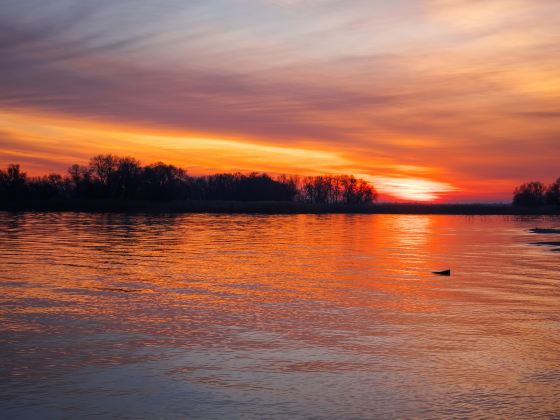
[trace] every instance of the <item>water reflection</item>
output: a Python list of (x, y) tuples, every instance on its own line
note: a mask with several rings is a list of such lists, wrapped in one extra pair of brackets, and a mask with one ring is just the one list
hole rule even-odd
[[(0, 213), (0, 342), (3, 358), (0, 369), (0, 417), (52, 417), (89, 415), (125, 417), (311, 417), (443, 417), (458, 416), (545, 417), (559, 413), (560, 371), (560, 319), (558, 255), (528, 244), (535, 239), (529, 228), (560, 227), (560, 220), (552, 218), (360, 215), (236, 216), (220, 215), (16, 214)], [(433, 277), (431, 270), (452, 266), (452, 278)]]

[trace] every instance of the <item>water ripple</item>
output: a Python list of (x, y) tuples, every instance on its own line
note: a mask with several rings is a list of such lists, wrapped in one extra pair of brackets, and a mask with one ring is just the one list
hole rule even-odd
[[(547, 233), (551, 243), (560, 223), (559, 218), (541, 218), (381, 215), (314, 215), (268, 216), (228, 215), (148, 215), (41, 213), (0, 213), (0, 378), (0, 418), (114, 417), (267, 418), (349, 418), (552, 417), (560, 415), (560, 277), (558, 255), (530, 244), (539, 233)], [(444, 278), (431, 275), (432, 270), (452, 268), (453, 276)]]

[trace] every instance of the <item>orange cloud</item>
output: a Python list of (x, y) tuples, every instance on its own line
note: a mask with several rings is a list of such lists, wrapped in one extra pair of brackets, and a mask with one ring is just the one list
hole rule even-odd
[[(365, 164), (359, 160), (343, 154), (336, 150), (322, 150), (298, 147), (277, 146), (252, 142), (246, 140), (206, 137), (191, 133), (183, 133), (112, 124), (58, 116), (4, 111), (0, 115), (5, 127), (0, 141), (1, 163), (6, 164), (13, 161), (20, 162), (31, 167), (31, 174), (45, 173), (55, 167), (62, 170), (77, 161), (83, 163), (93, 154), (109, 152), (124, 155), (132, 155), (146, 162), (161, 160), (185, 167), (198, 174), (219, 171), (266, 171), (274, 173), (287, 173), (305, 175), (327, 173), (349, 173), (370, 181), (383, 193), (402, 199), (425, 201), (435, 200), (442, 193), (455, 190), (447, 184), (415, 178), (401, 178), (379, 177), (357, 173), (357, 169)], [(369, 165), (386, 172), (424, 172), (428, 169), (411, 165), (393, 164), (381, 161), (377, 164), (368, 160)], [(7, 143), (6, 138), (15, 139)]]
[(31, 114), (23, 112), (1, 112), (0, 116), (4, 124), (3, 136), (16, 140), (9, 144), (4, 140), (0, 142), (0, 150), (4, 156), (1, 160), (6, 161), (6, 156), (24, 159), (34, 157), (51, 160), (53, 164), (64, 163), (69, 164), (71, 159), (83, 160), (95, 153), (111, 153), (131, 155), (145, 161), (163, 160), (203, 171), (214, 170), (267, 170), (276, 172), (296, 169), (301, 171), (324, 172), (332, 171), (334, 167), (347, 166), (351, 163), (335, 151), (318, 150), (254, 143), (238, 139), (213, 137), (193, 133), (163, 130), (148, 129), (140, 127), (88, 121), (83, 119)]

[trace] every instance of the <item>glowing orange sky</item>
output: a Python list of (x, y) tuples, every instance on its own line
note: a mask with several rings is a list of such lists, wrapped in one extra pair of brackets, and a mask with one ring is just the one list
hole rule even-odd
[(50, 4), (33, 0), (0, 4), (0, 24), (4, 31), (0, 54), (0, 165), (18, 161), (30, 175), (63, 170), (72, 163), (85, 163), (92, 154), (107, 152), (135, 156), (145, 164), (160, 160), (185, 167), (194, 174), (236, 170), (296, 174), (350, 173), (372, 182), (387, 200), (506, 201), (518, 183), (535, 179), (549, 182), (559, 176), (560, 136), (560, 3), (550, 0), (425, 0), (367, 1), (355, 0), (214, 0), (187, 2), (137, 0), (120, 2), (67, 0)]

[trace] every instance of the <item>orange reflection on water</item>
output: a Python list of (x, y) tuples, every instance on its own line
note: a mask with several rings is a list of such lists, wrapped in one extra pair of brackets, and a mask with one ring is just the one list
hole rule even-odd
[[(4, 372), (12, 389), (25, 388), (27, 381), (48, 380), (82, 371), (80, 380), (87, 385), (86, 368), (104, 369), (112, 365), (130, 377), (130, 364), (146, 368), (157, 363), (157, 381), (182, 381), (180, 386), (199, 386), (256, 393), (265, 401), (281, 391), (289, 401), (298, 401), (298, 395), (323, 402), (335, 412), (369, 410), (382, 414), (399, 408), (404, 415), (413, 415), (420, 406), (402, 404), (414, 397), (416, 383), (428, 383), (423, 391), (431, 414), (444, 413), (451, 401), (464, 408), (467, 415), (485, 415), (475, 398), (492, 399), (498, 387), (507, 387), (510, 396), (500, 395), (495, 414), (514, 415), (538, 396), (539, 404), (530, 407), (543, 415), (559, 407), (553, 396), (559, 387), (556, 377), (560, 363), (556, 350), (559, 343), (557, 272), (555, 255), (530, 246), (528, 227), (551, 222), (547, 219), (474, 218), (455, 216), (382, 215), (305, 215), (287, 216), (171, 215), (1, 214), (0, 256), (2, 345), (8, 357)], [(74, 379), (69, 378), (66, 385), (55, 383), (41, 395), (46, 399), (50, 392), (64, 393)], [(448, 278), (433, 276), (430, 271), (450, 267), (454, 274)], [(341, 393), (352, 406), (335, 406)], [(144, 405), (130, 388), (132, 404)], [(155, 378), (142, 380), (148, 388)]]

